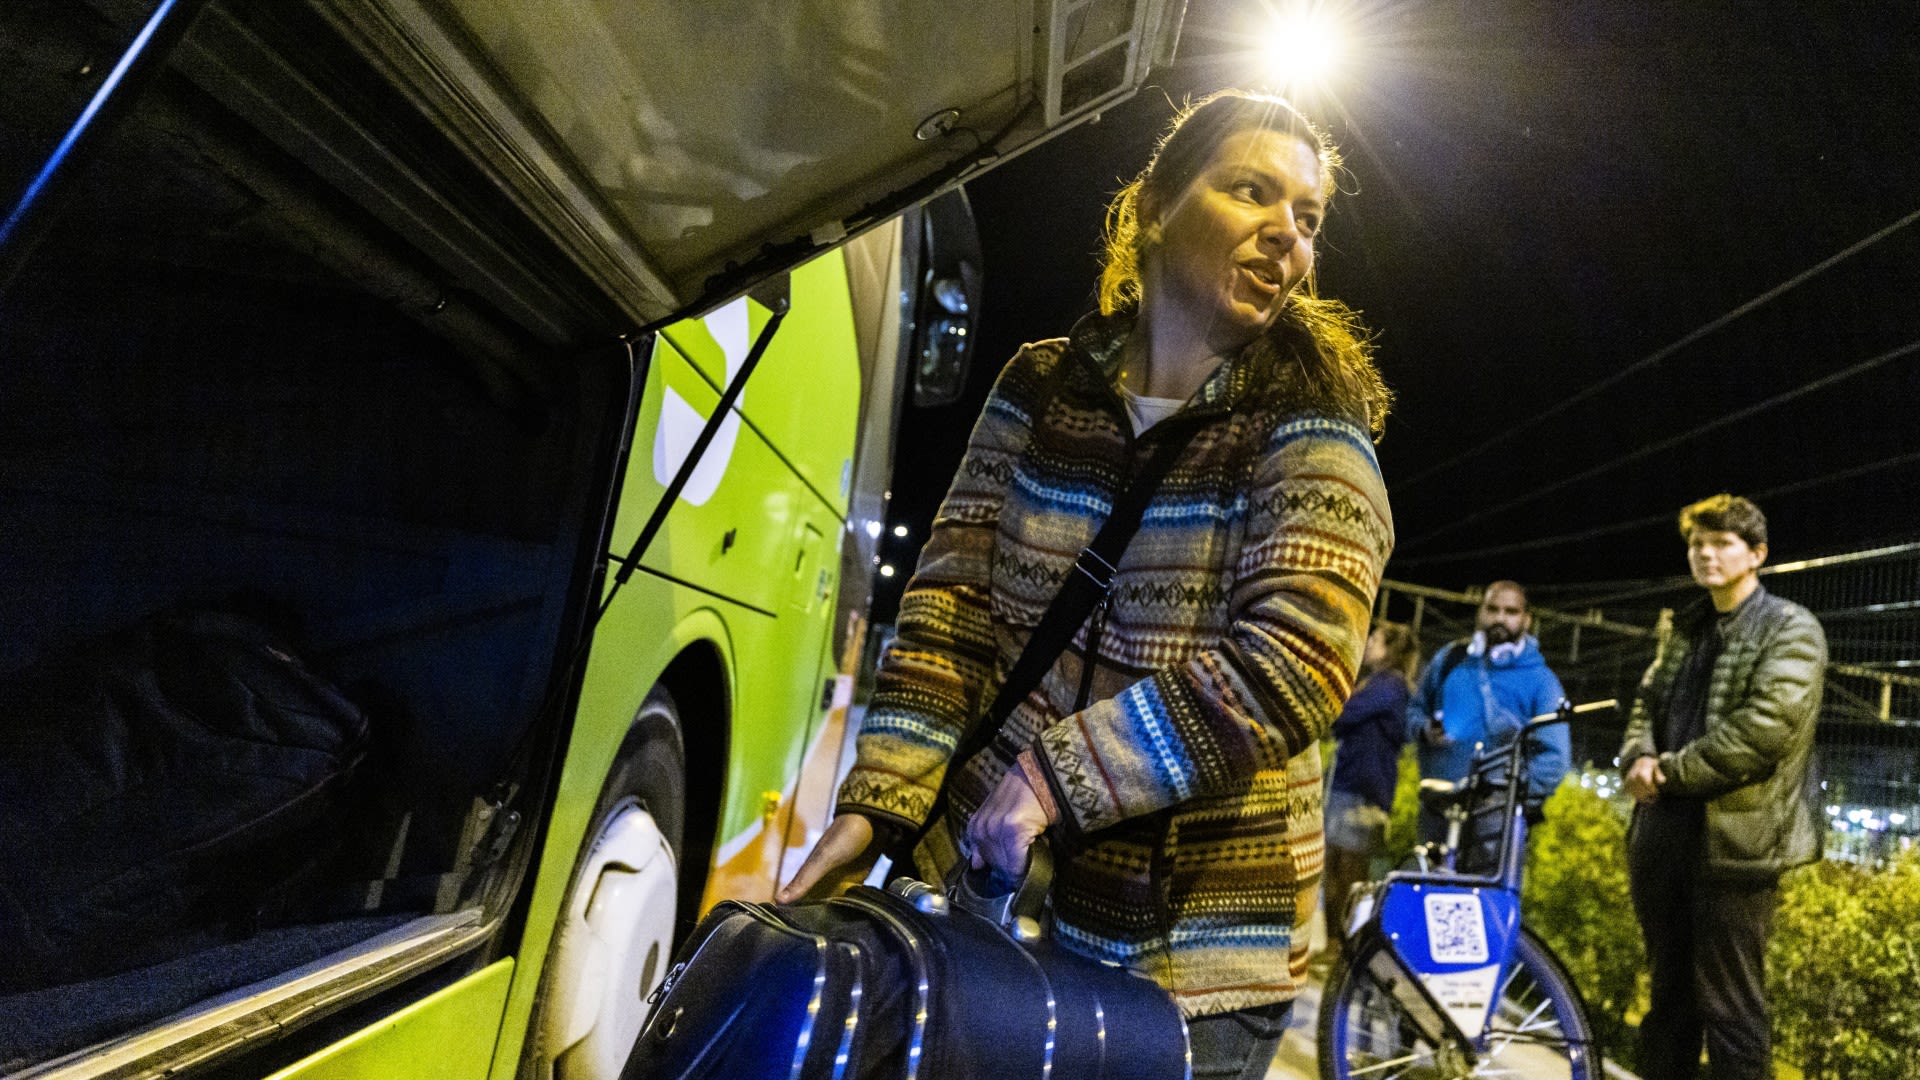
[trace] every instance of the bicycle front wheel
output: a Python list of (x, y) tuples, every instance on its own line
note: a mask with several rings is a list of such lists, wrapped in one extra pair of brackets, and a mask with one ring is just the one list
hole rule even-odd
[(1377, 941), (1343, 957), (1330, 973), (1323, 992), (1318, 1022), (1318, 1056), (1322, 1080), (1462, 1080), (1469, 1077), (1516, 1077), (1531, 1080), (1602, 1080), (1601, 1058), (1582, 1000), (1565, 970), (1544, 943), (1523, 927), (1515, 946), (1515, 961), (1505, 980), (1472, 1063), (1455, 1047), (1435, 1045), (1421, 1036), (1388, 990), (1367, 970), (1373, 951), (1387, 947)]

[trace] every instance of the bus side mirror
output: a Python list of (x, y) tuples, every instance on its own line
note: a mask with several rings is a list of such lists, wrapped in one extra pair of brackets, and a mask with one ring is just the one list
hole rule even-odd
[(951, 404), (959, 399), (964, 389), (972, 351), (974, 308), (962, 280), (956, 277), (938, 277), (929, 284), (923, 316), (917, 323), (914, 347), (914, 404), (919, 407)]
[(977, 225), (963, 188), (956, 188), (926, 203), (920, 218), (920, 261), (916, 277), (921, 286), (912, 301), (913, 323), (910, 359), (913, 368), (912, 401), (917, 408), (955, 404), (964, 394), (972, 358), (983, 289), (982, 254)]

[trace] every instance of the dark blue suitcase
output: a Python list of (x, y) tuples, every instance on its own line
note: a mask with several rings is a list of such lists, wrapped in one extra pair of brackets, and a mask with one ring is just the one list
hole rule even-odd
[(1185, 1080), (1190, 1074), (1186, 1026), (1170, 995), (1148, 979), (1062, 951), (1042, 938), (1036, 917), (1047, 874), (1030, 874), (1027, 890), (985, 899), (962, 881), (945, 891), (902, 877), (883, 890), (862, 886), (834, 899), (791, 906), (723, 901), (704, 919), (677, 957), (623, 1073), (623, 1080), (1021, 1080)]

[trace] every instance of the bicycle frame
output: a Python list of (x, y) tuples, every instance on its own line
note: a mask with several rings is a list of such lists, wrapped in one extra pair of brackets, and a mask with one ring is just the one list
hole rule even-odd
[[(1468, 804), (1498, 784), (1505, 800), (1495, 803), (1502, 816), (1497, 865), (1490, 874), (1465, 874), (1452, 869), (1459, 842), (1461, 818), (1453, 817), (1446, 864), (1441, 870), (1393, 871), (1382, 882), (1356, 892), (1343, 926), (1352, 956), (1370, 955), (1366, 976), (1391, 995), (1422, 1037), (1436, 1046), (1454, 1046), (1470, 1066), (1486, 1046), (1488, 1022), (1504, 978), (1514, 962), (1515, 943), (1520, 934), (1520, 891), (1527, 826), (1520, 795), (1527, 778), (1528, 737), (1541, 728), (1570, 721), (1574, 714), (1616, 706), (1609, 700), (1574, 707), (1564, 702), (1558, 711), (1529, 719), (1508, 745), (1490, 752), (1476, 752), (1472, 769), (1456, 790)], [(1360, 950), (1376, 934), (1385, 948)], [(1492, 781), (1504, 766), (1504, 781)]]

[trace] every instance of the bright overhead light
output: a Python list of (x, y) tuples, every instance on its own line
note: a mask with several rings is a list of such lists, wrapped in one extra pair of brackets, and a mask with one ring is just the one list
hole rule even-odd
[(909, 533), (908, 525), (902, 524), (898, 524), (893, 528), (892, 532), (895, 537), (905, 538)]
[(891, 564), (882, 564), (879, 570), (880, 575), (884, 578), (890, 578), (895, 576), (896, 570)]
[(1348, 50), (1348, 36), (1338, 21), (1320, 3), (1294, 2), (1273, 10), (1271, 20), (1262, 33), (1260, 52), (1266, 78), (1292, 96), (1325, 84), (1338, 69)]

